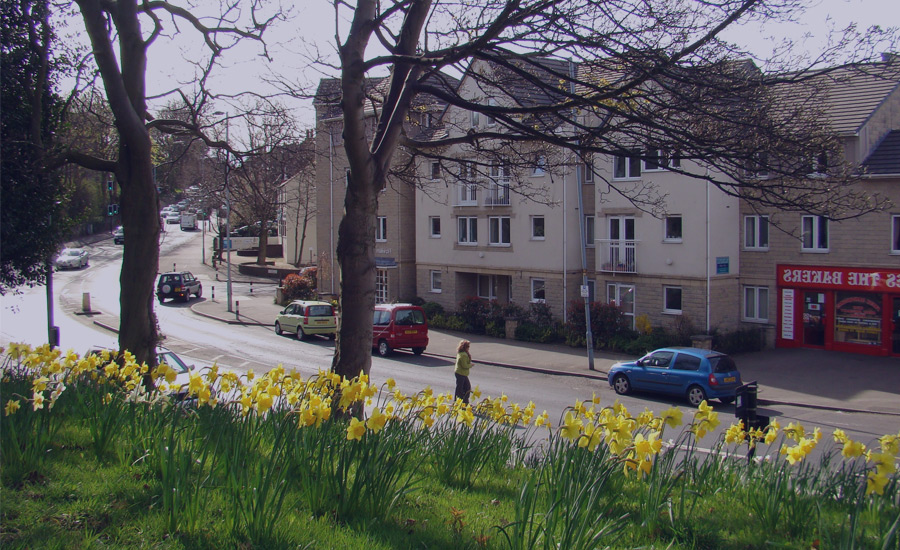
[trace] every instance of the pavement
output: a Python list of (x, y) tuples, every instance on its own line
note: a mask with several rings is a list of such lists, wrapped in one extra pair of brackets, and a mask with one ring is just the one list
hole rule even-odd
[[(817, 409), (900, 416), (900, 358), (880, 357), (812, 349), (770, 349), (733, 356), (745, 382), (758, 381), (758, 405), (792, 405)], [(493, 368), (525, 370), (555, 376), (591, 378), (605, 381), (610, 367), (617, 362), (636, 358), (602, 351), (595, 351), (592, 371), (585, 349), (559, 345), (530, 343), (465, 333), (431, 329), (427, 355), (453, 359), (458, 341), (463, 338), (470, 340), (473, 359), (477, 365)], [(203, 298), (193, 300), (190, 308), (193, 313), (221, 323), (271, 326), (282, 307), (274, 303), (274, 284), (272, 280), (253, 279), (237, 272), (235, 267), (232, 273), (234, 311), (228, 313), (224, 265), (217, 270), (197, 260), (196, 265), (184, 265), (180, 268), (191, 270), (204, 284)], [(115, 330), (119, 321), (115, 319), (95, 319), (96, 324)], [(253, 280), (256, 291), (248, 283)], [(239, 261), (251, 261), (242, 257)]]

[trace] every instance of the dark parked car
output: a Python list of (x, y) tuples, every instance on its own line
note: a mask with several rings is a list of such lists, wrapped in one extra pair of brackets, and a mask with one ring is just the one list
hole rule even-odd
[(157, 284), (157, 297), (161, 304), (167, 298), (180, 299), (184, 301), (188, 301), (192, 293), (198, 298), (202, 296), (202, 286), (199, 280), (194, 277), (191, 272), (184, 271), (180, 272), (172, 272), (161, 274)]
[(735, 391), (742, 383), (740, 374), (733, 359), (727, 355), (716, 351), (694, 348), (673, 347), (658, 349), (635, 361), (615, 364), (608, 373), (609, 384), (619, 394), (627, 394), (634, 390), (669, 394), (683, 396), (695, 407), (708, 398), (716, 398), (725, 403), (731, 403), (735, 398)]

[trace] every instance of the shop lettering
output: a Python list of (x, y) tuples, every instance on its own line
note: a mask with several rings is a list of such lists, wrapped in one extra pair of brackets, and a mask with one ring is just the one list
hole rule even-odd
[(821, 284), (832, 285), (839, 285), (843, 284), (843, 273), (839, 271), (811, 270), (791, 269), (784, 271), (783, 278), (784, 282), (793, 283)]
[(886, 283), (885, 283), (888, 288), (900, 288), (900, 278), (897, 274), (889, 273), (886, 279)]

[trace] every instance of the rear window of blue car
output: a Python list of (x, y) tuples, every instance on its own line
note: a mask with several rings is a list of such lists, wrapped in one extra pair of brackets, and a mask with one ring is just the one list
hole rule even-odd
[(736, 364), (730, 356), (724, 355), (720, 355), (716, 356), (710, 356), (709, 360), (712, 368), (712, 372), (717, 373), (722, 373), (736, 371), (737, 369)]
[(695, 356), (684, 353), (679, 353), (672, 368), (677, 370), (698, 371), (702, 362), (700, 358)]

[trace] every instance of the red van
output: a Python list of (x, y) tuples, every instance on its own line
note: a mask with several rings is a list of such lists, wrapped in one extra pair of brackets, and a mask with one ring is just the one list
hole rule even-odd
[(379, 355), (388, 356), (393, 349), (403, 348), (411, 349), (414, 354), (421, 355), (425, 350), (428, 344), (428, 326), (426, 316), (422, 307), (409, 304), (376, 304), (373, 316), (373, 342), (372, 347), (378, 350)]

